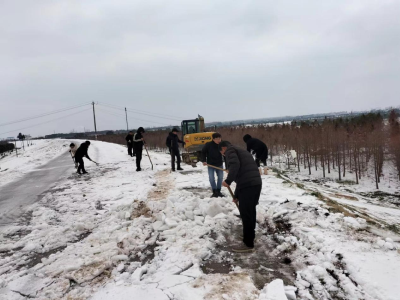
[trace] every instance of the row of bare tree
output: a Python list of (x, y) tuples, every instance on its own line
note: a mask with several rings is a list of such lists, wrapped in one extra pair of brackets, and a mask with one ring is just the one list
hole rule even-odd
[[(326, 118), (321, 122), (316, 121), (286, 124), (277, 124), (273, 126), (262, 125), (252, 126), (231, 126), (221, 127), (216, 130), (222, 134), (224, 140), (228, 140), (233, 144), (244, 147), (246, 146), (242, 139), (245, 134), (249, 134), (265, 142), (269, 148), (271, 157), (285, 155), (290, 149), (298, 152), (294, 162), (299, 171), (301, 167), (306, 168), (311, 176), (313, 169), (322, 171), (323, 178), (333, 170), (337, 171), (339, 182), (348, 177), (348, 173), (352, 173), (351, 177), (357, 184), (367, 173), (372, 171), (375, 178), (376, 188), (378, 188), (383, 172), (384, 161), (391, 161), (400, 175), (400, 127), (397, 113), (393, 110), (390, 114), (388, 120), (384, 119), (380, 113), (370, 113), (348, 118)], [(165, 143), (168, 131), (148, 131), (145, 136), (149, 148), (162, 150), (166, 148)], [(125, 135), (100, 136), (102, 140), (121, 144), (125, 144)]]

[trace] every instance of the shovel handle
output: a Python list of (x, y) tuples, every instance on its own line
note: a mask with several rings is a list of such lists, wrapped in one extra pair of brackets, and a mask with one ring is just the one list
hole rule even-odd
[(153, 171), (153, 164), (148, 151), (147, 146), (144, 139), (143, 140), (145, 149), (147, 153), (147, 155), (150, 161), (152, 168)]
[(227, 172), (229, 171), (226, 169), (221, 168), (208, 164), (206, 164), (207, 166), (215, 169), (221, 170)]
[[(230, 186), (226, 187), (228, 188), (229, 192), (231, 195), (234, 201), (235, 197), (235, 196)], [(239, 207), (237, 203), (238, 202), (234, 202), (239, 211), (240, 211)]]

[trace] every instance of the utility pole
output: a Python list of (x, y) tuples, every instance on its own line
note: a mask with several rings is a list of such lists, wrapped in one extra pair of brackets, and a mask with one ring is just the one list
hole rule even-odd
[(127, 132), (129, 132), (128, 122), (127, 115), (127, 110), (125, 106), (126, 121), (127, 127)]
[(94, 108), (95, 103), (93, 102), (92, 101), (93, 109), (94, 124), (95, 134), (95, 138), (97, 141), (97, 130), (96, 123), (95, 110), (95, 106)]

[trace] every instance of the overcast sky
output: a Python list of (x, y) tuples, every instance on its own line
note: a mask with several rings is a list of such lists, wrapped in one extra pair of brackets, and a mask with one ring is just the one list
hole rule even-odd
[[(176, 1), (94, 0), (22, 1), (0, 0), (0, 124), (26, 118), (48, 112), (94, 101), (149, 112), (180, 120), (194, 118), (201, 113), (207, 122), (339, 111), (363, 110), (400, 105), (400, 1), (375, 0), (271, 1), (194, 0)], [(34, 135), (94, 129), (90, 105), (58, 114), (0, 127), (0, 137), (15, 136), (19, 131)], [(126, 128), (124, 111), (96, 105), (98, 130)], [(129, 112), (130, 128), (181, 122)]]

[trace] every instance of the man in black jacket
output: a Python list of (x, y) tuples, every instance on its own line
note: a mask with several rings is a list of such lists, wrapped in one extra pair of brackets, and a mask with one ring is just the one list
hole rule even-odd
[(179, 131), (177, 128), (173, 128), (173, 129), (169, 134), (166, 140), (166, 145), (169, 149), (171, 156), (171, 167), (172, 171), (175, 171), (175, 157), (177, 160), (177, 170), (183, 170), (180, 165), (181, 161), (179, 149), (179, 145), (178, 143), (184, 144), (184, 142), (179, 139), (178, 135), (177, 135)]
[(224, 141), (219, 144), (220, 153), (226, 157), (229, 173), (227, 179), (221, 184), (226, 187), (229, 187), (234, 180), (236, 183), (235, 198), (233, 201), (239, 204), (239, 210), (243, 225), (243, 245), (233, 249), (233, 251), (239, 253), (252, 252), (254, 249), (254, 245), (256, 221), (256, 208), (261, 194), (262, 182), (258, 168), (251, 154), (243, 149), (231, 145), (228, 141)]
[(133, 138), (133, 144), (136, 156), (136, 164), (137, 168), (136, 171), (141, 171), (141, 165), (143, 147), (144, 143), (144, 139), (143, 135), (145, 132), (144, 128), (143, 127), (139, 127)]
[(132, 156), (131, 157), (135, 156), (133, 139), (133, 132), (131, 131), (128, 132), (130, 133), (126, 136), (125, 140), (127, 141), (128, 155)]
[[(223, 169), (223, 157), (220, 152), (218, 146), (221, 141), (221, 134), (215, 132), (212, 136), (212, 141), (205, 144), (202, 150), (202, 156), (201, 160), (203, 163), (203, 165), (211, 165)], [(209, 179), (213, 192), (212, 197), (225, 197), (221, 192), (221, 188), (223, 179), (223, 171), (218, 169), (213, 168), (209, 166), (208, 169)], [(215, 172), (218, 178), (217, 183), (215, 181)]]
[(83, 157), (85, 157), (91, 161), (92, 161), (88, 154), (88, 149), (90, 145), (90, 141), (86, 141), (80, 145), (75, 154), (75, 162), (78, 163), (78, 167), (77, 172), (78, 174), (87, 174), (86, 169), (85, 171)]
[(247, 151), (251, 153), (255, 152), (256, 156), (256, 163), (259, 168), (260, 166), (260, 161), (265, 165), (263, 166), (268, 166), (266, 161), (268, 157), (268, 149), (265, 143), (264, 143), (260, 140), (256, 138), (252, 138), (251, 135), (247, 134), (243, 137), (244, 142), (247, 144)]

